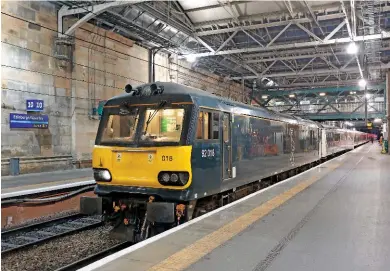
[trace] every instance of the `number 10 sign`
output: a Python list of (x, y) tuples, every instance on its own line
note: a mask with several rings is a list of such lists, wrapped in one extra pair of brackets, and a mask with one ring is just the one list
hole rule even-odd
[(26, 107), (27, 111), (43, 111), (44, 105), (44, 101), (42, 100), (27, 100), (26, 103)]

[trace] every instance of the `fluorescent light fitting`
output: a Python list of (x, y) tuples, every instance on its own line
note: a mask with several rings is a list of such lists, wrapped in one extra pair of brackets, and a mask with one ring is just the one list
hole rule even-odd
[(195, 57), (197, 56), (191, 55), (187, 55), (186, 58), (187, 61), (190, 62), (195, 62), (197, 58)]
[(358, 52), (358, 48), (356, 44), (353, 42), (349, 44), (347, 48), (347, 53), (350, 54), (356, 54)]
[(367, 83), (365, 79), (361, 78), (363, 79), (360, 79), (358, 83), (360, 87), (365, 87)]
[(371, 96), (371, 94), (366, 94), (366, 98), (369, 99)]
[(354, 126), (354, 124), (350, 122), (345, 122), (345, 125), (350, 126)]
[(290, 98), (294, 98), (295, 96), (295, 94), (290, 94), (289, 96)]
[(318, 94), (321, 96), (326, 96), (326, 93), (322, 92)]
[(263, 94), (262, 99), (267, 99), (268, 97), (268, 95), (264, 95)]
[(351, 91), (350, 94), (356, 94), (356, 92), (355, 91)]
[(378, 118), (375, 118), (374, 121), (376, 123), (382, 122), (382, 119)]

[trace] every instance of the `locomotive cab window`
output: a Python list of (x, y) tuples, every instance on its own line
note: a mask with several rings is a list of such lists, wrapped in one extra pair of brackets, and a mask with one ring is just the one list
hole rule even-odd
[(196, 139), (201, 140), (207, 140), (218, 139), (219, 137), (219, 113), (215, 112), (211, 112), (201, 111), (199, 113), (197, 127), (196, 135)]
[(106, 143), (115, 141), (118, 142), (134, 142), (135, 133), (138, 121), (138, 111), (129, 112), (129, 113), (125, 115), (109, 115), (108, 119), (107, 124), (104, 128), (102, 136), (101, 142), (106, 142)]
[(213, 122), (212, 127), (213, 135), (213, 139), (219, 139), (219, 126), (220, 128), (219, 119), (219, 113), (215, 113), (217, 112), (213, 113)]
[(197, 134), (196, 139), (211, 139), (210, 134), (211, 136), (211, 132), (210, 121), (212, 113), (200, 111), (198, 118), (197, 130)]
[(143, 141), (166, 142), (179, 142), (180, 140), (182, 130), (184, 111), (184, 109), (147, 109), (145, 115), (145, 119), (140, 140)]
[(181, 108), (163, 108), (159, 106), (155, 107), (132, 106), (128, 106), (117, 109), (106, 110), (106, 114), (103, 118), (98, 133), (97, 140), (97, 144), (112, 145), (141, 144), (145, 144), (149, 145), (158, 142), (160, 146), (163, 143), (179, 143), (182, 137), (183, 125), (185, 113), (185, 109)]

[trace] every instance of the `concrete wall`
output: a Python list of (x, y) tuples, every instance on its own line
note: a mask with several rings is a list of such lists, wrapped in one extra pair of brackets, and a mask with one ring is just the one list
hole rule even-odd
[[(129, 83), (134, 86), (148, 82), (148, 50), (119, 35), (90, 24), (85, 24), (76, 31), (68, 60), (62, 58), (65, 46), (59, 47), (57, 42), (57, 12), (54, 5), (48, 2), (2, 1), (2, 84), (1, 132), (2, 136), (2, 158), (19, 157), (32, 157), (52, 159), (57, 156), (72, 156), (74, 161), (91, 159), (91, 153), (99, 121), (97, 116), (91, 114), (99, 101), (104, 100), (123, 92), (124, 86)], [(180, 60), (175, 56), (168, 57), (164, 54), (156, 54), (156, 81), (171, 81), (193, 86), (224, 96), (229, 96), (237, 100), (242, 100), (241, 88), (239, 84), (232, 85), (209, 73), (193, 69), (190, 63)], [(41, 114), (49, 115), (49, 129), (9, 129), (9, 113), (26, 113), (26, 99), (43, 99), (46, 107)], [(66, 19), (64, 25), (70, 25), (75, 19)]]

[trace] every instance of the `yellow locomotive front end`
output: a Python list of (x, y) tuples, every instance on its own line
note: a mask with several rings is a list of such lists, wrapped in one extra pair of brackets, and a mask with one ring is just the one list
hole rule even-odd
[(188, 188), (191, 183), (191, 145), (186, 145), (185, 119), (188, 114), (189, 102), (168, 102), (159, 96), (159, 100), (154, 103), (121, 103), (117, 105), (107, 105), (104, 109), (104, 113), (100, 125), (93, 153), (93, 162), (94, 176), (98, 185), (97, 194), (117, 193), (130, 194), (147, 194), (148, 189), (182, 190)]
[(95, 146), (93, 153), (93, 164), (95, 179), (99, 185), (130, 187), (134, 187), (181, 190), (189, 187), (191, 183), (191, 165), (190, 161), (191, 155), (191, 146), (140, 147), (123, 147), (101, 146)]
[(192, 147), (189, 141), (187, 132), (193, 104), (191, 98), (187, 95), (160, 95), (144, 97), (135, 97), (131, 95), (123, 95), (112, 99), (107, 102), (104, 108), (93, 151), (92, 165), (96, 182), (95, 192), (101, 201), (103, 213), (108, 220), (114, 220), (117, 226), (115, 231), (120, 237), (134, 242), (144, 239), (151, 234), (150, 230), (156, 230), (159, 226), (164, 229), (169, 228), (178, 223), (185, 217), (184, 209), (192, 179), (191, 164), (191, 157)]

